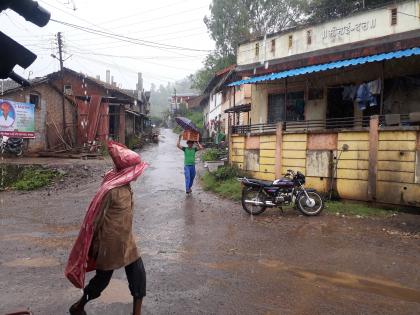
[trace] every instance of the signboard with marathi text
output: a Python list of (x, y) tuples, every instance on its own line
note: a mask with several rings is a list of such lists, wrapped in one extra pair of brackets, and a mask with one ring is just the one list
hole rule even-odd
[(34, 110), (35, 106), (29, 103), (21, 103), (8, 100), (0, 99), (0, 136), (6, 136), (14, 138), (35, 138), (35, 114)]

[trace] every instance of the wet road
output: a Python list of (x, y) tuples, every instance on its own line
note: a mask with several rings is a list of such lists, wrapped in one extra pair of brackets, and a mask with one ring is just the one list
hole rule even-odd
[[(148, 147), (141, 155), (150, 163), (149, 170), (132, 186), (135, 193), (135, 209), (134, 229), (146, 268), (148, 279), (148, 294), (144, 302), (144, 314), (420, 314), (420, 240), (399, 234), (383, 233), (381, 221), (340, 218), (329, 216), (305, 218), (290, 210), (284, 216), (274, 210), (257, 217), (250, 217), (244, 213), (239, 205), (204, 192), (195, 183), (193, 196), (185, 197), (183, 179), (182, 152), (175, 148), (176, 137), (171, 131), (163, 130), (160, 145)], [(62, 275), (67, 255), (86, 207), (96, 188), (98, 183), (87, 183), (78, 187), (70, 187), (59, 195), (2, 193), (0, 240), (0, 314), (17, 307), (30, 305), (36, 314), (67, 314), (68, 306), (81, 295)], [(119, 270), (101, 298), (88, 304), (87, 314), (130, 314), (131, 299), (126, 282), (124, 272)]]

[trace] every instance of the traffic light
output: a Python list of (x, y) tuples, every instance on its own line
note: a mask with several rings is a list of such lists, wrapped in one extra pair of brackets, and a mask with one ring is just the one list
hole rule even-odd
[[(22, 85), (29, 85), (28, 81), (16, 74), (13, 70), (16, 65), (18, 65), (25, 69), (33, 63), (37, 57), (36, 55), (0, 31), (0, 79), (10, 78)], [(35, 1), (31, 0), (0, 0), (0, 12), (6, 9), (11, 9), (29, 21), (41, 27), (45, 26), (50, 21), (50, 13)]]

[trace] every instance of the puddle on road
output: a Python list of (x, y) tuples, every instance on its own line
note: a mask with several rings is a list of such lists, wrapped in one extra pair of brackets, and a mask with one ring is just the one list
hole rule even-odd
[(308, 270), (290, 266), (280, 261), (272, 260), (260, 260), (259, 263), (265, 267), (291, 273), (296, 276), (310, 281), (319, 282), (327, 282), (342, 287), (363, 291), (410, 302), (420, 303), (420, 291), (405, 287), (396, 282), (360, 276), (353, 274), (341, 272), (332, 272), (312, 270)]
[[(263, 267), (277, 271), (286, 272), (308, 281), (327, 283), (342, 287), (380, 295), (397, 299), (409, 302), (413, 302), (420, 303), (420, 291), (406, 287), (398, 283), (386, 280), (379, 279), (361, 276), (353, 274), (341, 272), (332, 272), (304, 269), (288, 265), (282, 261), (261, 259), (257, 261)], [(204, 265), (213, 269), (228, 270), (237, 270), (239, 267), (244, 266), (245, 262), (241, 261), (227, 261), (229, 262), (208, 263), (204, 263)]]
[(227, 262), (209, 263), (204, 263), (204, 265), (210, 268), (215, 269), (225, 270), (232, 269), (237, 269), (243, 265), (243, 262), (239, 261), (227, 261)]
[(22, 258), (7, 262), (3, 263), (2, 265), (9, 267), (22, 267), (39, 268), (52, 267), (59, 266), (60, 262), (56, 259), (52, 257), (38, 257), (32, 258), (28, 257), (26, 258)]
[(15, 241), (24, 242), (48, 248), (65, 248), (63, 249), (71, 248), (74, 242), (74, 236), (62, 237), (47, 237), (49, 236), (39, 237), (43, 233), (33, 232), (35, 233), (21, 234), (17, 234), (0, 237), (0, 241)]
[(394, 282), (371, 278), (359, 276), (353, 274), (343, 273), (342, 272), (332, 273), (321, 271), (310, 271), (297, 269), (288, 271), (294, 273), (298, 276), (311, 281), (317, 281), (328, 282), (343, 287), (355, 289), (371, 293), (373, 293), (406, 301), (420, 303), (420, 291), (404, 287), (399, 284)]
[(98, 300), (102, 303), (106, 304), (121, 303), (132, 303), (132, 297), (128, 288), (128, 284), (127, 280), (111, 279), (111, 280), (107, 288), (103, 292)]
[(61, 234), (74, 233), (79, 231), (80, 230), (80, 226), (79, 224), (77, 225), (51, 225), (41, 229), (52, 233)]

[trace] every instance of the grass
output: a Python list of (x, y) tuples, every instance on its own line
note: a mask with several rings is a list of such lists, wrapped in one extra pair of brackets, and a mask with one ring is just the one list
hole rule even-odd
[(239, 181), (237, 181), (235, 177), (226, 178), (222, 180), (218, 180), (214, 174), (210, 173), (206, 173), (201, 177), (201, 182), (204, 190), (211, 191), (224, 197), (236, 201), (241, 200), (241, 193), (242, 189)]
[(22, 172), (19, 177), (12, 186), (13, 189), (22, 190), (27, 191), (37, 189), (48, 185), (52, 183), (53, 179), (54, 179), (58, 176), (58, 172), (51, 170), (47, 170), (34, 167), (29, 168), (25, 168)]
[(366, 217), (384, 217), (389, 216), (401, 210), (399, 208), (389, 209), (372, 206), (364, 203), (348, 202), (332, 201), (328, 201), (326, 205), (325, 211), (330, 214), (351, 216)]

